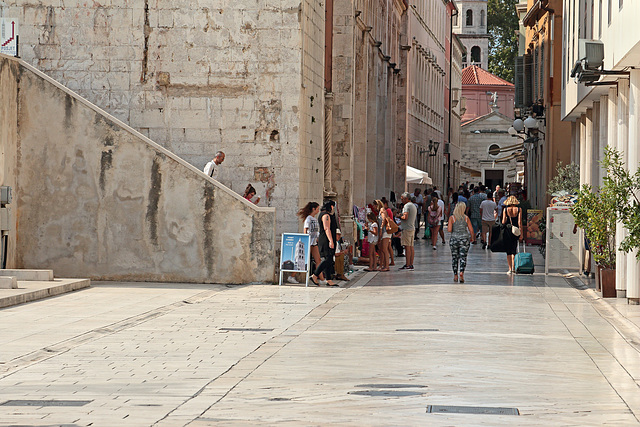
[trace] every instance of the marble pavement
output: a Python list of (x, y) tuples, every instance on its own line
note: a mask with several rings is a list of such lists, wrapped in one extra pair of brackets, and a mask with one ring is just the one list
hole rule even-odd
[[(472, 247), (465, 284), (452, 283), (448, 247), (440, 245), (435, 252), (422, 241), (418, 242), (415, 272), (399, 272), (402, 259), (396, 260), (396, 270), (388, 273), (360, 273), (341, 288), (262, 285), (232, 287), (201, 285), (139, 283), (92, 283), (92, 288), (54, 298), (0, 310), (0, 425), (124, 426), (299, 425), (561, 426), (640, 426), (640, 335), (634, 322), (625, 322), (614, 308), (596, 297), (592, 291), (574, 288), (560, 276), (507, 276), (505, 256)], [(501, 412), (498, 408), (515, 411), (520, 415), (510, 415), (468, 412)]]

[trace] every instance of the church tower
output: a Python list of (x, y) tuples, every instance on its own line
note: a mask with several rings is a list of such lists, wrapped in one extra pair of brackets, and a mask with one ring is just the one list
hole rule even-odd
[(457, 3), (459, 11), (459, 15), (454, 17), (453, 24), (453, 32), (459, 36), (463, 44), (466, 48), (466, 54), (463, 54), (463, 68), (472, 65), (476, 65), (487, 71), (488, 65), (488, 56), (489, 50), (488, 46), (489, 36), (487, 30), (487, 0), (462, 0)]

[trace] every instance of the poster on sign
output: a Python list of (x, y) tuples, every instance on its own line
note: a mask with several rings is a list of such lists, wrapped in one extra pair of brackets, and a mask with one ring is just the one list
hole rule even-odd
[(579, 234), (573, 232), (575, 223), (569, 207), (548, 207), (547, 212), (546, 239), (546, 252), (545, 273), (548, 274), (550, 270), (556, 269), (571, 270), (580, 270), (580, 265), (579, 254), (580, 246)]
[(540, 223), (544, 217), (544, 211), (540, 210), (529, 209), (527, 212), (527, 216), (526, 221), (527, 221), (526, 230), (526, 243), (532, 245), (539, 245), (543, 244), (543, 234), (540, 228)]
[(300, 283), (303, 279), (306, 286), (308, 283), (308, 272), (310, 252), (310, 237), (308, 234), (294, 233), (283, 233), (282, 238), (280, 264), (280, 277), (279, 284), (282, 285), (284, 279), (288, 283)]
[(18, 56), (18, 41), (19, 37), (18, 26), (18, 20), (14, 18), (4, 18), (0, 18), (0, 53), (12, 56)]

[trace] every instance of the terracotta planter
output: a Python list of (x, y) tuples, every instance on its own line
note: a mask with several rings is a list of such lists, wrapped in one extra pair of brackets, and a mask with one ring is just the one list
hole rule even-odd
[(617, 296), (616, 291), (616, 270), (607, 268), (599, 268), (600, 280), (602, 296), (604, 298), (614, 298)]

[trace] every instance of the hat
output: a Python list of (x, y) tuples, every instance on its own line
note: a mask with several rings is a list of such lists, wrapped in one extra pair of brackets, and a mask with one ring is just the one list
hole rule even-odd
[(338, 229), (340, 228), (336, 229), (336, 234), (342, 234), (340, 229)]
[(514, 196), (512, 195), (513, 196), (509, 196), (504, 203), (504, 206), (516, 206), (520, 204), (519, 200)]

